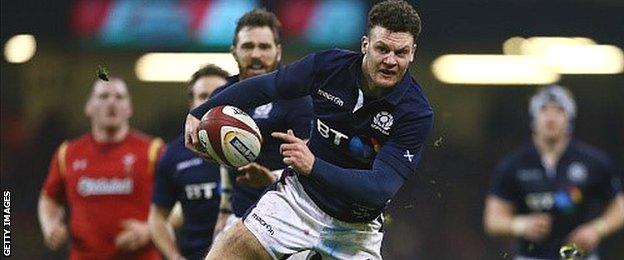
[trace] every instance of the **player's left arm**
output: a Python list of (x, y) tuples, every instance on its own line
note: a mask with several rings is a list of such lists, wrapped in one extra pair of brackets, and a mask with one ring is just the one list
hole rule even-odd
[(397, 123), (394, 135), (382, 147), (374, 162), (371, 170), (363, 170), (343, 168), (329, 163), (313, 155), (307, 147), (304, 141), (294, 136), (290, 130), (288, 134), (280, 133), (272, 133), (273, 136), (286, 142), (281, 147), (284, 163), (291, 166), (300, 174), (309, 175), (335, 190), (339, 191), (360, 203), (374, 207), (382, 207), (393, 197), (409, 176), (415, 173), (421, 154), (424, 142), (433, 126), (433, 113), (428, 113), (422, 116), (403, 117), (401, 123)]
[(312, 83), (314, 79), (314, 74), (315, 54), (311, 54), (300, 60), (282, 67), (275, 71), (269, 73), (243, 80), (231, 85), (190, 112), (187, 116), (185, 124), (185, 144), (188, 149), (198, 154), (200, 154), (196, 148), (199, 144), (197, 133), (201, 117), (212, 108), (221, 105), (232, 105), (244, 109), (252, 108), (280, 99), (292, 99), (310, 94)]
[(602, 239), (620, 230), (624, 225), (624, 194), (615, 169), (608, 159), (605, 163), (600, 189), (603, 191), (602, 197), (609, 202), (603, 214), (589, 222), (579, 226), (568, 235), (568, 241), (576, 244), (585, 250), (591, 250), (597, 246)]

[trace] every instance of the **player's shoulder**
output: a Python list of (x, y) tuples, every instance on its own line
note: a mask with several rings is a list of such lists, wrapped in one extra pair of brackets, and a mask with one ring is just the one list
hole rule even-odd
[(498, 169), (508, 169), (515, 168), (523, 162), (527, 160), (529, 157), (534, 156), (535, 150), (534, 146), (530, 143), (525, 143), (506, 154), (501, 158), (498, 164)]
[(64, 140), (61, 144), (60, 144), (58, 149), (64, 149), (68, 150), (83, 149), (89, 146), (93, 143), (93, 139), (91, 133), (86, 133), (82, 135), (74, 138)]
[(338, 67), (351, 64), (360, 58), (361, 54), (348, 50), (341, 49), (335, 48), (336, 49), (331, 49), (317, 52), (313, 53), (314, 58), (316, 67), (321, 70), (332, 70)]
[(576, 156), (580, 156), (584, 159), (602, 166), (611, 167), (612, 164), (610, 158), (606, 153), (599, 149), (586, 143), (575, 140), (570, 141), (570, 147), (573, 151)]
[(222, 91), (228, 87), (239, 81), (240, 81), (239, 74), (231, 76), (227, 78), (226, 79), (226, 83), (223, 85), (217, 88), (211, 93), (210, 97), (214, 97), (214, 96)]
[(342, 49), (336, 48), (332, 48), (334, 49), (331, 49), (320, 51), (314, 53), (317, 59), (321, 59), (327, 61), (344, 59), (354, 57), (360, 56), (360, 54), (356, 52), (349, 50)]
[(408, 84), (405, 86), (405, 92), (401, 99), (398, 103), (397, 108), (402, 112), (408, 117), (415, 117), (419, 118), (424, 117), (433, 117), (434, 112), (428, 99), (424, 91), (420, 85), (415, 80), (411, 75), (405, 75), (409, 78), (404, 82), (400, 84)]
[(188, 151), (185, 146), (184, 143), (184, 136), (181, 134), (167, 143), (167, 149), (165, 150), (165, 154), (174, 154), (172, 155), (180, 154), (184, 152)]
[(131, 129), (128, 135), (127, 140), (130, 141), (142, 143), (147, 144), (149, 144), (156, 141), (161, 142), (163, 142), (161, 138), (150, 135), (135, 129)]
[(293, 99), (286, 99), (278, 100), (274, 102), (276, 106), (278, 106), (280, 110), (282, 110), (285, 112), (293, 112), (293, 110), (300, 109), (307, 107), (311, 109), (313, 102), (313, 101), (310, 95), (305, 96)]
[(184, 136), (181, 134), (175, 138), (170, 141), (166, 144), (166, 148), (161, 158), (161, 160), (166, 161), (176, 161), (181, 159), (179, 158), (186, 156), (186, 155), (191, 153), (191, 152), (187, 150), (184, 144)]

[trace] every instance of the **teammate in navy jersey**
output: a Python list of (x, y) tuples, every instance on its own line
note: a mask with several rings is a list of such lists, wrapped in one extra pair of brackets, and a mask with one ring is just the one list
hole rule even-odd
[(350, 259), (381, 259), (382, 212), (408, 177), (415, 174), (425, 140), (433, 126), (433, 112), (421, 88), (408, 73), (408, 66), (413, 61), (416, 48), (415, 40), (420, 32), (420, 19), (415, 9), (408, 2), (395, 0), (378, 3), (369, 12), (367, 36), (362, 37), (361, 53), (339, 50), (330, 50), (311, 54), (298, 61), (280, 68), (275, 72), (241, 81), (229, 87), (187, 115), (185, 140), (188, 148), (196, 150), (198, 118), (212, 107), (228, 104), (247, 109), (278, 99), (291, 99), (308, 95), (312, 97), (315, 116), (309, 142), (305, 142), (290, 131), (271, 134), (284, 142), (280, 147), (284, 163), (289, 166), (282, 174), (280, 181), (272, 185), (246, 216), (223, 235), (223, 239), (216, 241), (208, 255), (208, 259), (242, 258), (255, 259), (278, 259), (303, 250), (315, 250), (325, 258)]
[[(219, 170), (219, 164), (204, 160), (185, 148), (182, 134), (181, 135), (168, 144), (167, 149), (159, 162), (155, 179), (151, 207), (149, 217), (149, 224), (155, 244), (168, 259), (203, 259), (212, 241), (213, 230), (219, 210), (220, 196), (219, 186), (220, 182)], [(207, 65), (193, 74), (188, 86), (189, 107), (193, 109), (207, 100), (210, 95), (216, 88), (225, 84), (229, 73), (214, 65)], [(174, 234), (167, 228), (167, 220), (176, 201), (181, 204), (184, 220), (176, 244)]]
[[(215, 240), (221, 230), (233, 225), (237, 219), (242, 217), (248, 209), (257, 202), (265, 189), (271, 184), (276, 181), (277, 177), (286, 166), (283, 162), (279, 151), (280, 141), (271, 136), (271, 132), (293, 129), (298, 136), (307, 139), (309, 135), (312, 117), (312, 102), (309, 96), (291, 100), (280, 100), (247, 109), (247, 113), (252, 116), (260, 129), (263, 136), (262, 150), (256, 161), (238, 169), (229, 169), (226, 175), (221, 175), (223, 194), (224, 198), (220, 206), (221, 210), (215, 229)], [(238, 20), (231, 50), (239, 68), (240, 74), (229, 78), (226, 85), (215, 90), (213, 96), (239, 81), (273, 71), (277, 68), (281, 59), (281, 48), (279, 32), (281, 26), (279, 21), (274, 14), (263, 9), (255, 9), (246, 13)]]
[(517, 259), (560, 259), (559, 249), (566, 244), (575, 244), (580, 250), (585, 252), (587, 259), (598, 259), (597, 247), (603, 238), (621, 228), (624, 223), (624, 196), (614, 166), (603, 153), (572, 138), (573, 123), (576, 116), (576, 108), (574, 100), (568, 90), (559, 86), (550, 86), (540, 90), (531, 99), (529, 109), (532, 120), (533, 141), (503, 159), (496, 169), (486, 203), (484, 217), (485, 231), (492, 236), (514, 236), (518, 238)]

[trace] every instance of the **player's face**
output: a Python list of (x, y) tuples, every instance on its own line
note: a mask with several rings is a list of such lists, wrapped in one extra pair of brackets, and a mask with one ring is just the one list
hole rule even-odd
[(238, 40), (236, 46), (233, 46), (231, 50), (233, 55), (237, 62), (240, 72), (240, 78), (243, 79), (267, 73), (276, 69), (281, 59), (281, 46), (276, 44), (272, 30), (268, 26), (258, 27), (250, 27), (246, 26), (241, 29), (236, 36)]
[(96, 82), (90, 97), (86, 105), (85, 110), (86, 114), (90, 117), (95, 127), (106, 128), (118, 128), (127, 123), (132, 114), (132, 106), (127, 88), (123, 81), (114, 79), (110, 81), (101, 81)]
[(535, 123), (534, 128), (535, 134), (539, 137), (549, 139), (551, 140), (558, 139), (564, 136), (568, 133), (568, 117), (563, 107), (555, 102), (548, 102), (539, 110), (535, 119)]
[(380, 26), (376, 26), (371, 29), (369, 36), (363, 37), (362, 41), (361, 50), (364, 54), (363, 71), (366, 75), (368, 79), (375, 87), (388, 88), (394, 87), (403, 77), (406, 72), (409, 65), (413, 60), (415, 51), (414, 38), (409, 32), (392, 32)]
[(226, 79), (218, 76), (205, 76), (200, 78), (196, 81), (192, 87), (192, 99), (190, 103), (190, 108), (193, 109), (206, 102), (214, 90), (221, 86), (226, 84)]

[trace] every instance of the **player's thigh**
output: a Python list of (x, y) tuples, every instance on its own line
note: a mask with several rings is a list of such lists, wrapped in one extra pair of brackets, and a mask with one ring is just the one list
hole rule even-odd
[(243, 225), (241, 221), (237, 221), (234, 226), (223, 233), (221, 238), (214, 243), (206, 258), (207, 259), (272, 259), (268, 253), (252, 233)]

